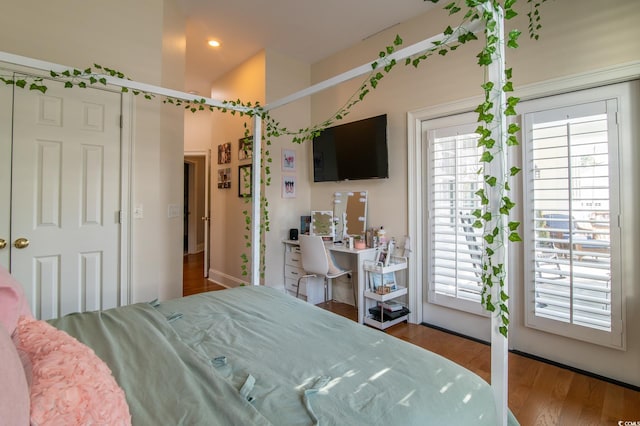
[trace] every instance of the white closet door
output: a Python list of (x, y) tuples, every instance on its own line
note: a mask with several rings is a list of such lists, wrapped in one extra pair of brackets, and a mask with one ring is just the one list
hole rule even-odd
[[(24, 286), (34, 314), (41, 319), (55, 318), (71, 312), (102, 309), (117, 306), (119, 298), (120, 186), (120, 94), (92, 89), (65, 89), (58, 83), (47, 81), (47, 94), (26, 90), (15, 90), (12, 180), (12, 229), (11, 272)], [(19, 249), (14, 246), (21, 239), (28, 240), (28, 246)]]

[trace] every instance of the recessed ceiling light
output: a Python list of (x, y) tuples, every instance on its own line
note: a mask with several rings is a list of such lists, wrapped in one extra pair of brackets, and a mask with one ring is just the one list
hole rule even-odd
[(209, 39), (208, 44), (213, 47), (218, 47), (220, 46), (220, 42), (216, 40), (210, 40)]

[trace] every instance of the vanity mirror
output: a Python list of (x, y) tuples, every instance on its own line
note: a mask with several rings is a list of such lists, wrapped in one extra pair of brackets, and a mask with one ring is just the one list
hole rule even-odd
[(333, 211), (311, 211), (311, 222), (310, 235), (315, 235), (322, 236), (326, 240), (333, 240), (334, 238), (335, 232), (333, 216)]
[(355, 236), (364, 235), (366, 231), (367, 195), (367, 191), (359, 191), (357, 192), (336, 192), (334, 195), (334, 203), (335, 237), (336, 241), (341, 241), (347, 236)]

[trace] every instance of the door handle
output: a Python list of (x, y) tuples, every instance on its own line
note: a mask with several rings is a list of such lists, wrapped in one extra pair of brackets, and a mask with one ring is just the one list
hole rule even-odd
[(16, 247), (18, 249), (22, 249), (28, 247), (30, 243), (28, 239), (24, 238), (19, 238), (14, 241), (14, 247)]
[(7, 243), (4, 239), (0, 239), (0, 249), (4, 249), (6, 247)]

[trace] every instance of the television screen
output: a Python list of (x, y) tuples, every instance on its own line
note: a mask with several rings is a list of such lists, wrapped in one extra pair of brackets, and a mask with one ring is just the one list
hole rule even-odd
[(314, 182), (352, 180), (382, 178), (388, 178), (387, 123), (387, 114), (339, 125), (325, 129), (320, 135), (313, 139)]

